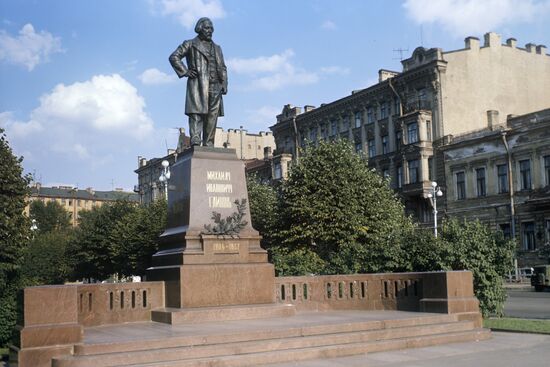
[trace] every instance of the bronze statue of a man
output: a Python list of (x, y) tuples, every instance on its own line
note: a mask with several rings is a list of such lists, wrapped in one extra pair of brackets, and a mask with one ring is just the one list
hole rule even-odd
[[(185, 110), (185, 114), (189, 116), (189, 129), (191, 141), (191, 145), (213, 146), (218, 115), (223, 117), (223, 106), (222, 95), (227, 94), (227, 72), (221, 48), (212, 41), (213, 25), (209, 18), (200, 18), (195, 27), (195, 32), (199, 35), (193, 39), (184, 41), (170, 56), (169, 61), (179, 78), (188, 77)], [(187, 66), (181, 61), (185, 57)]]

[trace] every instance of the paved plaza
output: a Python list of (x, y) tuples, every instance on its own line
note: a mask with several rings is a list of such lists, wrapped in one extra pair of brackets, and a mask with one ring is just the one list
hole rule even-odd
[(481, 367), (510, 367), (547, 366), (550, 359), (550, 335), (515, 333), (493, 332), (493, 338), (485, 341), (460, 343), (404, 350), (374, 353), (347, 357), (319, 360), (313, 360), (295, 363), (272, 364), (268, 367), (387, 367)]

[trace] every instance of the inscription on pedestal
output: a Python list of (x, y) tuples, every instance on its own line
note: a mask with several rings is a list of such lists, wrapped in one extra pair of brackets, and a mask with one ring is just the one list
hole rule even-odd
[[(233, 191), (233, 187), (231, 183), (227, 183), (231, 181), (231, 173), (228, 171), (206, 171), (207, 176), (206, 191), (209, 194), (215, 193), (224, 194), (231, 194)], [(231, 200), (229, 196), (217, 196), (208, 195), (208, 202), (209, 208), (231, 208), (232, 204)], [(208, 181), (226, 181), (223, 183), (214, 183)]]
[(213, 249), (214, 253), (238, 253), (240, 249), (240, 243), (230, 242), (217, 242), (213, 244)]

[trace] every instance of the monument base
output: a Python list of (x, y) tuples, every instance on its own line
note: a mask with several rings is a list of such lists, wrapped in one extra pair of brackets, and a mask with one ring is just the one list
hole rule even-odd
[(151, 316), (152, 321), (174, 325), (185, 324), (193, 324), (205, 322), (213, 322), (243, 320), (254, 319), (264, 319), (286, 317), (290, 317), (296, 315), (296, 307), (291, 304), (271, 304), (242, 305), (215, 307), (207, 307), (187, 309), (175, 308), (168, 308), (153, 310)]
[(272, 264), (266, 263), (246, 263), (242, 264), (203, 264), (155, 267), (148, 269), (148, 280), (163, 280), (165, 284), (165, 307), (180, 308), (213, 307), (219, 306), (238, 305), (266, 304), (275, 302), (274, 287), (274, 268)]

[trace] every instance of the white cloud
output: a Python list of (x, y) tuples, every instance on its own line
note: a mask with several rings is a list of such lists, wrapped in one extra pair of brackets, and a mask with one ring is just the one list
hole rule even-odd
[(10, 35), (3, 30), (0, 30), (0, 60), (4, 60), (11, 63), (25, 66), (30, 72), (39, 64), (48, 61), (51, 54), (65, 51), (61, 47), (61, 41), (59, 37), (55, 37), (51, 33), (44, 31), (36, 33), (32, 24), (27, 24), (19, 31), (19, 35), (14, 37)]
[(337, 28), (336, 24), (333, 22), (329, 20), (327, 20), (322, 23), (321, 28), (327, 30), (336, 30)]
[(10, 133), (10, 136), (16, 138), (24, 137), (30, 134), (42, 131), (43, 127), (41, 123), (37, 121), (31, 120), (27, 122), (18, 121), (13, 117), (13, 113), (10, 111), (0, 112), (0, 126)]
[(154, 11), (164, 16), (170, 16), (174, 17), (186, 28), (190, 29), (194, 28), (196, 21), (202, 17), (208, 17), (213, 20), (223, 18), (226, 14), (222, 4), (219, 0), (150, 0), (153, 6)]
[(279, 54), (268, 56), (262, 56), (254, 58), (245, 59), (241, 58), (235, 58), (227, 60), (228, 67), (234, 72), (241, 74), (255, 74), (265, 72), (277, 72), (286, 69), (293, 68), (289, 60), (294, 56), (294, 52), (292, 49), (288, 49)]
[(251, 78), (247, 89), (274, 91), (292, 85), (305, 85), (314, 84), (318, 82), (322, 76), (333, 75), (344, 75), (349, 74), (349, 69), (337, 66), (322, 67), (315, 71), (311, 71), (305, 70), (294, 65), (292, 58), (296, 55), (292, 49), (287, 49), (281, 53), (268, 56), (261, 56), (253, 58), (233, 58), (228, 60), (227, 64), (230, 71), (247, 76)]
[(25, 122), (15, 120), (11, 112), (0, 112), (0, 126), (4, 127), (8, 136), (21, 151), (29, 151), (33, 157), (40, 157), (49, 152), (66, 154), (69, 159), (100, 159), (114, 151), (120, 152), (136, 142), (142, 142), (154, 132), (152, 120), (145, 111), (145, 101), (138, 93), (136, 88), (118, 74), (93, 76), (90, 80), (69, 85), (59, 84), (40, 98), (40, 105), (31, 112), (29, 120)]
[(263, 126), (270, 124), (274, 124), (276, 121), (276, 116), (281, 113), (281, 108), (279, 108), (267, 105), (261, 107), (257, 109), (249, 110), (246, 111), (248, 117), (247, 121), (254, 125)]
[(146, 70), (137, 77), (143, 84), (148, 85), (156, 85), (167, 84), (175, 82), (178, 78), (175, 74), (169, 75), (155, 68), (151, 68)]
[(460, 37), (495, 30), (502, 25), (516, 23), (529, 22), (544, 13), (550, 12), (550, 1), (546, 0), (539, 1), (533, 0), (440, 0), (436, 1), (428, 0), (406, 0), (403, 5), (407, 12), (409, 17), (419, 24), (425, 24), (436, 23), (454, 35)]

